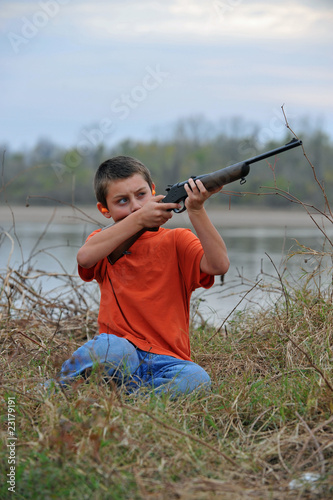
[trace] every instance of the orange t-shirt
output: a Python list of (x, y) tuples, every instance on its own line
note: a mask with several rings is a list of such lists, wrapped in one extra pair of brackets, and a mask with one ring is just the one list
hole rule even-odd
[[(198, 287), (210, 288), (214, 282), (214, 277), (200, 271), (200, 262), (204, 252), (199, 239), (188, 229), (173, 229), (161, 228), (156, 232), (145, 232), (130, 248), (130, 253), (123, 256), (112, 266), (105, 257), (93, 267), (86, 269), (79, 266), (79, 274), (84, 281), (96, 279), (100, 287), (101, 296), (98, 320), (100, 333), (108, 333), (127, 339), (140, 349), (158, 354), (163, 354), (190, 361), (189, 323), (190, 303), (191, 293)], [(94, 236), (100, 229), (91, 234), (89, 238)]]

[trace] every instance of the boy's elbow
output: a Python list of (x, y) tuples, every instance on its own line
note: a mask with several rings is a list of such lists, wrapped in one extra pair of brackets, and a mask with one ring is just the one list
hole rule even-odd
[(213, 274), (216, 275), (225, 275), (229, 269), (230, 266), (230, 262), (228, 258), (226, 261), (221, 262), (219, 266), (216, 267)]
[(96, 262), (91, 262), (91, 258), (84, 248), (82, 248), (78, 251), (77, 256), (77, 262), (80, 267), (87, 269), (92, 268), (95, 263)]
[(213, 264), (211, 262), (210, 265), (204, 257), (201, 262), (201, 270), (206, 273), (212, 275), (222, 275), (226, 274), (230, 266), (230, 262), (228, 258), (224, 258), (218, 261)]

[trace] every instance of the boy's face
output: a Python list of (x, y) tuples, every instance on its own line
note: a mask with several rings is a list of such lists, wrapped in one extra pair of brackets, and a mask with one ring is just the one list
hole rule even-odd
[(140, 174), (135, 174), (128, 178), (115, 181), (110, 183), (110, 184), (106, 198), (107, 203), (107, 207), (104, 207), (99, 201), (97, 204), (97, 208), (104, 216), (108, 218), (112, 217), (115, 222), (119, 221), (123, 219), (133, 212), (139, 209), (153, 197), (152, 193), (148, 183), (145, 180)]

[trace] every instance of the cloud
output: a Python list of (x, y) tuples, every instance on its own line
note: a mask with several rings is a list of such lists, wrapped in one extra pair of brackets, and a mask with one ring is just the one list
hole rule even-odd
[(122, 1), (96, 0), (96, 2), (71, 0), (41, 0), (37, 2), (6, 1), (2, 7), (2, 15), (4, 22), (2, 30), (5, 34), (11, 32), (21, 36), (26, 23), (41, 22), (42, 13), (50, 18), (46, 29), (39, 29), (44, 39), (49, 40), (56, 36), (71, 41), (75, 40), (87, 45), (96, 46), (114, 41), (118, 43), (172, 43), (191, 44), (199, 41), (206, 44), (227, 43), (237, 39), (251, 43), (257, 40), (285, 40), (315, 39), (316, 43), (332, 38), (333, 9), (328, 7), (324, 0), (313, 1), (301, 0), (285, 0), (278, 2), (270, 0), (210, 0), (206, 3), (199, 0), (171, 0), (167, 2), (126, 0)]
[[(18, 142), (23, 137), (48, 133), (57, 141), (70, 141), (80, 128), (110, 116), (111, 103), (141, 83), (147, 66), (153, 67), (157, 64), (170, 75), (161, 86), (131, 113), (130, 117), (116, 125), (127, 133), (193, 114), (202, 113), (213, 120), (223, 116), (241, 115), (245, 118), (260, 119), (275, 112), (284, 102), (298, 115), (322, 113), (331, 120), (333, 104), (332, 84), (333, 76), (332, 53), (333, 11), (331, 3), (325, 0), (218, 0), (172, 0), (168, 1), (134, 0), (39, 0), (27, 1), (3, 0), (2, 5), (3, 32), (2, 56), (2, 95), (6, 96), (2, 105), (3, 117), (6, 121), (6, 138)], [(25, 39), (14, 51), (8, 38), (9, 31), (24, 37), (23, 26), (27, 22), (40, 24), (34, 35)], [(54, 7), (54, 14), (47, 17), (40, 14), (47, 4)]]
[(151, 39), (163, 41), (169, 40), (187, 43), (200, 40), (215, 43), (229, 37), (243, 39), (258, 39), (287, 38), (291, 40), (307, 36), (323, 38), (330, 35), (333, 18), (332, 9), (327, 9), (324, 2), (289, 1), (273, 2), (234, 0), (211, 0), (207, 2), (196, 0), (174, 0), (169, 2), (134, 1), (120, 2), (100, 2), (67, 5), (68, 13), (72, 19), (74, 32), (88, 35), (97, 42), (112, 39), (132, 40), (139, 37), (147, 37), (147, 41)]
[(91, 37), (92, 43), (104, 40), (115, 39), (129, 40), (142, 36), (153, 37), (161, 40), (170, 39), (215, 41), (230, 37), (257, 39), (280, 37), (286, 37), (293, 39), (307, 35), (323, 37), (331, 33), (333, 17), (332, 8), (328, 8), (329, 3), (322, 0), (316, 2), (303, 0), (280, 1), (210, 0), (206, 3), (199, 0), (173, 0), (162, 2), (143, 0), (139, 2), (135, 0), (121, 1), (97, 0), (96, 2), (68, 0), (41, 0), (37, 2), (7, 1), (2, 5), (2, 17), (7, 29), (15, 27), (19, 31), (24, 17), (31, 21), (37, 12), (48, 10), (62, 15), (51, 15), (53, 23), (66, 37), (77, 36)]

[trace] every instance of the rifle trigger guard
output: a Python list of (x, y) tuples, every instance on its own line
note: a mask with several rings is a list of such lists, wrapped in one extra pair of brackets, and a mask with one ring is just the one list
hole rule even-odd
[(240, 184), (242, 185), (246, 183), (246, 179), (243, 177), (242, 179), (241, 177)]
[(178, 214), (183, 212), (187, 210), (186, 209), (185, 202), (183, 202), (183, 207), (180, 209), (173, 209), (174, 212)]

